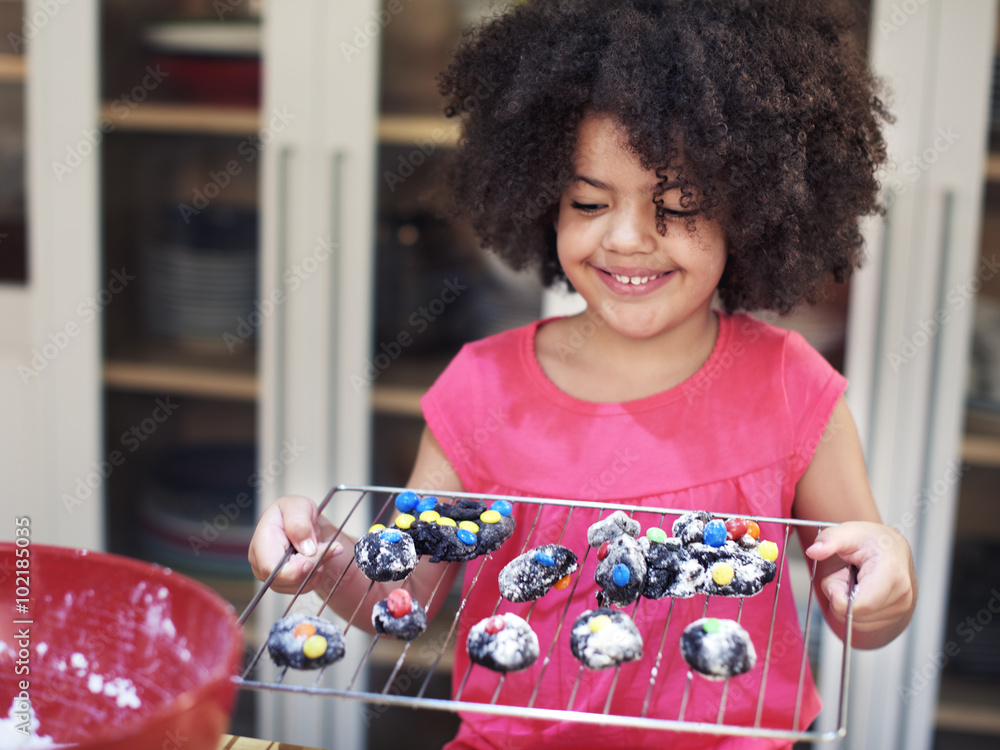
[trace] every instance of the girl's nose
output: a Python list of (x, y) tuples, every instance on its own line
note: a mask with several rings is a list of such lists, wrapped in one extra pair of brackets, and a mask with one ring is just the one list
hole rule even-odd
[(630, 208), (622, 207), (612, 215), (610, 224), (604, 237), (603, 244), (605, 250), (625, 255), (653, 252), (656, 246), (656, 238), (655, 215), (653, 211), (647, 211), (642, 207), (635, 206)]

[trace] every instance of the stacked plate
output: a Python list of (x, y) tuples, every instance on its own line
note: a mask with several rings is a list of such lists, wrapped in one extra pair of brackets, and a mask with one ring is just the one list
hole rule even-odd
[(250, 575), (247, 553), (255, 522), (255, 499), (254, 480), (255, 450), (253, 445), (207, 445), (174, 450), (161, 461), (140, 491), (137, 505), (140, 524), (138, 539), (143, 558), (177, 569), (186, 574), (205, 579), (247, 579)]
[(223, 348), (225, 332), (235, 333), (241, 318), (245, 319), (253, 310), (257, 294), (256, 213), (244, 210), (212, 210), (208, 208), (185, 225), (171, 227), (141, 252), (144, 324), (149, 332), (181, 342)]

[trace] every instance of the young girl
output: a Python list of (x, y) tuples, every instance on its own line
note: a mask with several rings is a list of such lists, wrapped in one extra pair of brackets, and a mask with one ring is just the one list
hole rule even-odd
[[(867, 481), (858, 435), (844, 399), (845, 380), (799, 336), (767, 325), (736, 310), (787, 310), (814, 299), (829, 276), (843, 282), (861, 258), (858, 217), (878, 211), (876, 169), (886, 158), (879, 124), (888, 118), (864, 59), (849, 37), (851, 14), (831, 0), (625, 0), (533, 0), (490, 20), (464, 40), (441, 83), (450, 115), (461, 115), (464, 132), (449, 175), (456, 203), (486, 244), (516, 267), (537, 264), (547, 283), (565, 279), (588, 302), (585, 314), (546, 320), (465, 346), (421, 402), (427, 424), (408, 486), (432, 490), (551, 497), (841, 523), (799, 535), (808, 556), (818, 562), (816, 595), (830, 626), (842, 636), (849, 562), (860, 568), (854, 607), (854, 647), (877, 649), (905, 629), (915, 606), (916, 586), (908, 543), (881, 523)], [(789, 747), (788, 743), (465, 714), (452, 748)], [(261, 517), (248, 555), (258, 578), (267, 577), (290, 543), (297, 551), (273, 585), (292, 592), (315, 564), (321, 589), (347, 566), (350, 539), (320, 562), (316, 546), (334, 532), (310, 499), (292, 496), (279, 499)], [(486, 561), (459, 623), (454, 672), (457, 687), (469, 664), (463, 645), (470, 626), (494, 611), (499, 570), (522, 549), (533, 525), (532, 545), (558, 541), (582, 554), (588, 526), (603, 514), (547, 507), (535, 522), (536, 507), (516, 504), (515, 535)], [(821, 705), (810, 677), (797, 697), (802, 639), (788, 585), (780, 588), (773, 639), (788, 657), (770, 659), (761, 725), (807, 728)], [(634, 614), (651, 659), (673, 606), (660, 675), (687, 674), (675, 644), (683, 627), (704, 613), (705, 598), (644, 601)], [(537, 707), (565, 708), (579, 671), (564, 627), (547, 668)], [(731, 683), (725, 708), (725, 723), (753, 725), (763, 678), (759, 667)], [(623, 665), (610, 711), (635, 715), (646, 694), (650, 664)], [(762, 653), (769, 641), (773, 595), (745, 598), (739, 617)], [(723, 684), (697, 679), (692, 687), (685, 720), (716, 722)], [(615, 670), (584, 674), (573, 708), (602, 712)], [(530, 622), (546, 649), (566, 602), (549, 595), (537, 601)], [(500, 701), (523, 704), (539, 680), (542, 658), (531, 669), (507, 675)], [(350, 614), (369, 584), (353, 567), (338, 589), (333, 605)], [(677, 718), (682, 679), (655, 692), (649, 715)], [(496, 676), (476, 666), (461, 699), (490, 701)], [(424, 602), (442, 568), (422, 561), (406, 585)], [(736, 618), (739, 601), (712, 598), (708, 615)], [(580, 575), (575, 595), (595, 606), (593, 576)], [(770, 525), (761, 534), (782, 544), (782, 525)], [(530, 605), (504, 602), (501, 610), (525, 615)], [(395, 585), (377, 585), (373, 603)], [(465, 589), (480, 562), (467, 566)], [(445, 586), (461, 566), (450, 564)], [(712, 309), (716, 291), (724, 310)]]

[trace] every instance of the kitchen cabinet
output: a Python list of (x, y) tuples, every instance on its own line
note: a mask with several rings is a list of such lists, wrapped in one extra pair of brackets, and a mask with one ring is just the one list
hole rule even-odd
[[(39, 540), (145, 555), (190, 551), (198, 563), (224, 548), (213, 533), (251, 525), (260, 508), (287, 491), (321, 498), (336, 482), (403, 482), (420, 432), (419, 397), (462, 342), (538, 316), (538, 287), (497, 267), (459, 226), (445, 233), (423, 189), (457, 134), (437, 109), (433, 80), (456, 33), (482, 10), (474, 0), (423, 0), (380, 22), (378, 0), (346, 3), (294, 0), (276, 4), (171, 0), (54, 3), (0, 1), (0, 16), (25, 31), (25, 49), (0, 51), (0, 93), (13, 103), (21, 91), (27, 144), (26, 253), (0, 281), (0, 451), (10, 513), (32, 515)], [(869, 53), (896, 91), (891, 142), (900, 184), (885, 224), (873, 220), (867, 231), (871, 261), (852, 285), (844, 367), (852, 383), (849, 398), (864, 440), (873, 485), (885, 520), (902, 525), (916, 552), (922, 584), (921, 608), (910, 632), (886, 650), (857, 655), (851, 689), (850, 747), (929, 747), (936, 714), (940, 728), (975, 726), (986, 713), (962, 714), (984, 691), (946, 674), (938, 700), (937, 673), (906, 702), (897, 691), (951, 639), (947, 614), (953, 541), (982, 535), (995, 478), (997, 441), (979, 432), (962, 436), (972, 305), (959, 310), (896, 370), (889, 360), (976, 270), (984, 175), (998, 172), (983, 150), (995, 9), (993, 1), (899, 3), (873, 1)], [(252, 733), (315, 746), (363, 747), (367, 728), (356, 705), (334, 700), (319, 713), (311, 699), (261, 694)], [(193, 482), (224, 473), (236, 480), (210, 489), (226, 495), (185, 518), (163, 513), (164, 488), (149, 485), (182, 464)], [(195, 319), (174, 314), (192, 300), (170, 282), (196, 254), (178, 250), (227, 250), (225, 281), (215, 280)], [(253, 585), (247, 575), (212, 575), (199, 573), (239, 604)], [(63, 333), (71, 341), (25, 384), (17, 372)], [(913, 503), (956, 463), (974, 465), (930, 504)], [(223, 78), (240, 86), (217, 86), (218, 77), (184, 64), (205, 55), (236, 63)], [(436, 314), (430, 307), (454, 273), (473, 291)], [(933, 146), (938, 132), (961, 134), (929, 160), (908, 162)], [(835, 647), (823, 651), (825, 679), (839, 677)], [(151, 532), (193, 521), (198, 531), (166, 537)], [(215, 301), (230, 319), (206, 336)], [(4, 108), (5, 126), (19, 118), (14, 104)], [(227, 29), (207, 41), (201, 24)], [(205, 239), (221, 235), (234, 243), (221, 249)], [(367, 731), (372, 744), (391, 721)], [(993, 256), (985, 231), (981, 254)], [(248, 303), (246, 276), (256, 281)]]
[(103, 544), (100, 486), (108, 465), (98, 435), (100, 420), (99, 308), (108, 291), (98, 272), (98, 161), (91, 151), (67, 173), (54, 169), (92, 129), (96, 111), (95, 66), (97, 41), (94, 3), (89, 0), (67, 4), (0, 1), (0, 99), (0, 162), (3, 172), (0, 194), (0, 373), (0, 452), (5, 491), (0, 502), (6, 517), (29, 516), (34, 542), (99, 547)]
[[(996, 707), (988, 691), (968, 685), (952, 694), (950, 680), (941, 681), (942, 667), (955, 656), (949, 610), (952, 557), (966, 542), (960, 518), (996, 495), (971, 484), (980, 469), (969, 465), (995, 461), (995, 439), (963, 435), (977, 275), (981, 272), (980, 233), (984, 196), (989, 93), (993, 66), (997, 3), (986, 0), (960, 3), (929, 2), (901, 4), (877, 0), (872, 5), (869, 55), (875, 70), (887, 83), (896, 123), (887, 129), (891, 163), (882, 180), (889, 209), (885, 220), (873, 220), (865, 230), (870, 260), (853, 284), (847, 343), (848, 398), (863, 440), (872, 486), (883, 520), (901, 530), (910, 542), (921, 587), (916, 613), (908, 630), (889, 646), (874, 652), (855, 652), (851, 670), (849, 731), (845, 748), (932, 748), (936, 728), (973, 730)], [(955, 720), (956, 696), (965, 715)]]

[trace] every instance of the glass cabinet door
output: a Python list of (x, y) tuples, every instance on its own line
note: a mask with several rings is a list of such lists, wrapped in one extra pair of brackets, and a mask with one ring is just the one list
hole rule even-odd
[(22, 1), (0, 0), (0, 283), (24, 284), (27, 279), (27, 252), (25, 235), (24, 168), (25, 138), (24, 113), (25, 44), (24, 27), (24, 10)]

